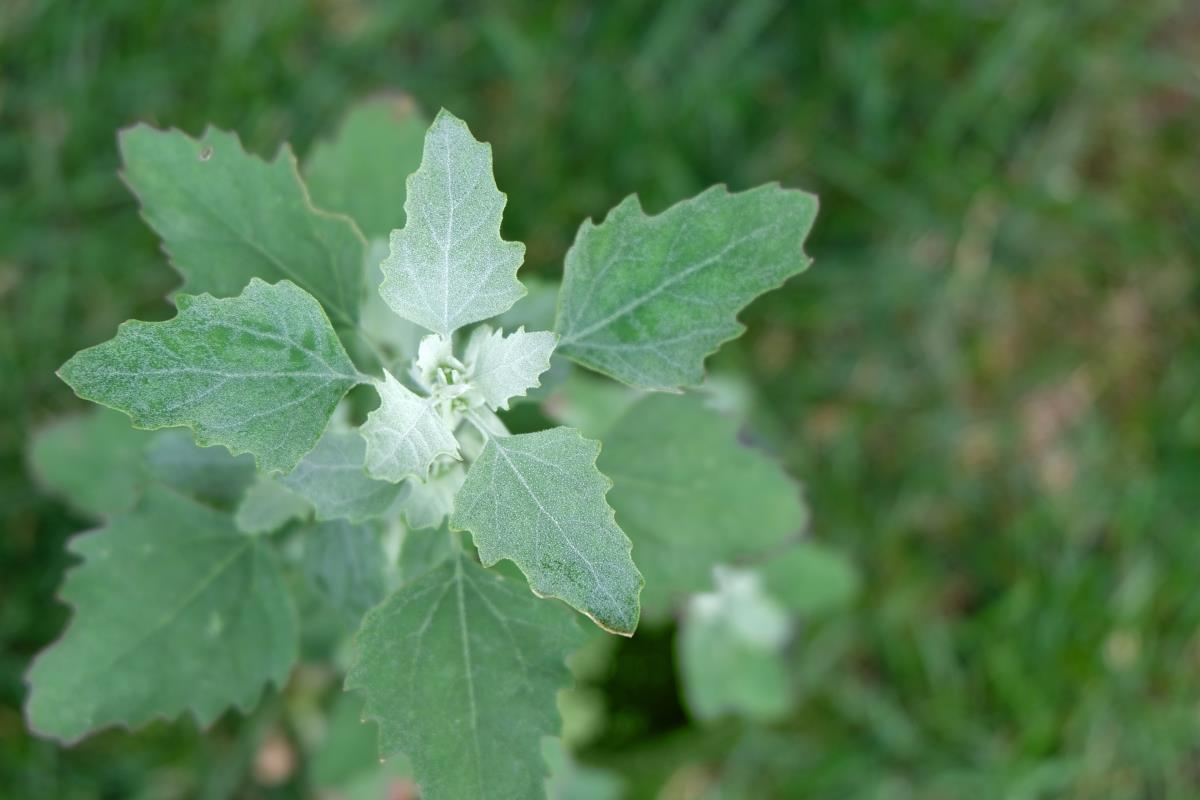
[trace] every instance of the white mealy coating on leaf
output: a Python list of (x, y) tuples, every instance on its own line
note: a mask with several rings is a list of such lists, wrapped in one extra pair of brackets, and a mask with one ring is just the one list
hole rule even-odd
[(502, 240), (499, 227), (507, 197), (497, 189), (492, 173), (491, 147), (474, 139), (465, 123), (443, 109), (427, 132), (421, 166), (407, 181), (406, 228), (391, 232), (389, 256), (380, 264), (384, 277), (379, 293), (397, 314), (447, 338), (461, 326), (501, 314), (525, 293), (515, 274), (524, 257), (524, 244)]
[(474, 330), (465, 349), (463, 360), (466, 366), (467, 379), (472, 389), (491, 409), (507, 409), (511, 398), (524, 396), (528, 390), (539, 385), (539, 376), (549, 368), (551, 355), (557, 343), (557, 335), (548, 331), (526, 332), (522, 326), (506, 337), (501, 330), (492, 331), (488, 326), (484, 325)]
[(366, 423), (359, 429), (366, 442), (366, 466), (369, 476), (396, 483), (411, 475), (424, 481), (434, 460), (440, 455), (459, 456), (458, 444), (446, 422), (438, 412), (432, 400), (415, 394), (385, 370), (383, 380), (375, 382), (382, 404), (369, 414)]
[(513, 560), (529, 580), (532, 590), (541, 596), (560, 598), (611, 632), (632, 636), (640, 615), (639, 596), (643, 581), (630, 555), (631, 543), (615, 522), (604, 496), (611, 484), (594, 465), (600, 443), (584, 439), (576, 430), (562, 427), (539, 432), (491, 438), (471, 468), (457, 498), (451, 526), (471, 532), (485, 567), (505, 557)]

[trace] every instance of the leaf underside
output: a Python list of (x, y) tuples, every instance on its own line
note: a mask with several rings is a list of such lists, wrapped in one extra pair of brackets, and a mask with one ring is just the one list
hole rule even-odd
[(630, 541), (617, 525), (604, 495), (611, 483), (595, 467), (599, 443), (582, 438), (576, 430), (562, 427), (540, 432), (491, 438), (471, 468), (456, 500), (451, 526), (472, 532), (482, 563), (488, 567), (505, 558), (511, 559), (528, 578), (532, 589), (540, 596), (560, 598), (611, 632), (631, 636), (637, 625), (642, 578), (630, 555)]
[(174, 266), (185, 277), (183, 291), (226, 297), (238, 294), (254, 277), (269, 282), (289, 279), (315, 297), (341, 330), (356, 326), (361, 297), (365, 241), (349, 218), (313, 208), (290, 150), (285, 145), (270, 163), (246, 153), (236, 135), (210, 127), (196, 140), (177, 130), (162, 131), (140, 124), (120, 134), (124, 179), (142, 203), (144, 218), (161, 238)]
[(282, 687), (298, 654), (296, 615), (275, 556), (262, 540), (239, 533), (229, 515), (206, 507), (165, 488), (153, 486), (133, 511), (112, 519), (104, 529), (75, 538), (69, 548), (85, 560), (68, 574), (60, 596), (76, 610), (63, 638), (37, 658), (29, 674), (28, 720), (36, 731), (72, 742), (94, 730), (116, 724), (138, 726), (158, 717), (173, 718), (189, 710), (201, 725), (207, 725), (229, 707), (249, 709), (269, 682)]
[(564, 657), (583, 642), (582, 633), (569, 614), (555, 604), (539, 601), (516, 582), (486, 571), (461, 554), (405, 586), (367, 614), (357, 638), (357, 657), (346, 679), (346, 689), (363, 691), (366, 717), (379, 723), (380, 756), (386, 758), (403, 752), (410, 759), (424, 798), (458, 800), (478, 798), (524, 798), (541, 796), (546, 769), (541, 753), (542, 737), (557, 735), (560, 723), (554, 695), (570, 681)]
[(461, 326), (501, 314), (525, 293), (515, 274), (524, 257), (524, 244), (502, 240), (499, 227), (507, 197), (497, 189), (492, 173), (491, 146), (475, 141), (465, 123), (443, 109), (427, 132), (421, 166), (407, 181), (405, 228), (391, 232), (389, 256), (381, 264), (384, 279), (379, 292), (398, 315), (446, 337)]
[(191, 427), (200, 445), (223, 444), (236, 454), (253, 452), (260, 469), (288, 471), (315, 445), (339, 400), (360, 378), (316, 300), (287, 280), (271, 286), (255, 278), (237, 298), (217, 299), (209, 295), (177, 295), (178, 315), (169, 321), (153, 323), (132, 321), (121, 324), (116, 338), (78, 353), (59, 369), (59, 375), (80, 397), (126, 412), (140, 428)]
[(585, 220), (567, 256), (555, 330), (561, 334), (560, 352), (581, 364), (639, 388), (673, 391), (702, 381), (704, 358), (744, 330), (735, 316), (753, 299), (809, 266), (802, 247), (818, 210), (815, 196), (769, 184), (734, 195), (717, 185), (654, 216), (645, 215), (635, 195), (616, 206), (599, 226)]

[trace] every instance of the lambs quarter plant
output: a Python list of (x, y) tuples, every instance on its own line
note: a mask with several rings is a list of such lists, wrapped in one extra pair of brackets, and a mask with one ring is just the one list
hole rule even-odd
[[(71, 743), (98, 729), (190, 714), (204, 726), (232, 707), (249, 710), (269, 683), (282, 689), (303, 649), (296, 605), (317, 597), (354, 635), (353, 657), (325, 652), (363, 699), (364, 717), (378, 724), (379, 756), (406, 755), (425, 798), (534, 797), (544, 793), (543, 739), (561, 733), (556, 694), (571, 683), (565, 659), (586, 640), (577, 612), (608, 633), (632, 637), (643, 615), (652, 625), (682, 613), (681, 668), (690, 704), (698, 718), (731, 712), (770, 719), (791, 702), (779, 662), (793, 613), (811, 601), (789, 584), (817, 554), (798, 538), (806, 521), (797, 488), (770, 459), (738, 442), (737, 424), (685, 389), (702, 383), (705, 358), (743, 330), (735, 316), (748, 302), (807, 267), (803, 244), (818, 209), (814, 196), (772, 184), (735, 194), (717, 186), (650, 216), (631, 195), (597, 224), (585, 220), (566, 256), (561, 289), (537, 282), (531, 295), (517, 278), (525, 247), (499, 233), (506, 199), (493, 180), (490, 148), (445, 110), (427, 127), (409, 103), (385, 100), (364, 105), (299, 168), (286, 146), (270, 163), (246, 154), (235, 136), (211, 128), (198, 138), (139, 125), (120, 135), (125, 178), (184, 281), (170, 321), (123, 323), (113, 339), (75, 354), (58, 373), (80, 397), (127, 414), (134, 428), (110, 411), (63, 421), (38, 435), (32, 459), (43, 480), (103, 523), (69, 545), (82, 560), (61, 589), (75, 613), (62, 639), (39, 656), (29, 674), (28, 722), (38, 732)], [(546, 418), (575, 423), (516, 433), (506, 423), (518, 402), (539, 402)], [(570, 362), (612, 378), (608, 386), (579, 372)]]

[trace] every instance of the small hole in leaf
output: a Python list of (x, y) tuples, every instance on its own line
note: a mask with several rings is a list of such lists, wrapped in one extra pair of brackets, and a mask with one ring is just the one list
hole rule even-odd
[(213, 150), (211, 146), (206, 146), (200, 151), (199, 156), (199, 160), (203, 162), (208, 161), (211, 157), (213, 153)]

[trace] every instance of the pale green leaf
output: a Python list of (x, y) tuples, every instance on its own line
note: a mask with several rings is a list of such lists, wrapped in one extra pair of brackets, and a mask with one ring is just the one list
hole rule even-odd
[(844, 555), (829, 547), (813, 541), (800, 541), (782, 553), (775, 554), (762, 562), (758, 569), (771, 596), (793, 613), (806, 617), (830, 613), (849, 605), (859, 591), (860, 579), (853, 563)]
[(359, 429), (366, 443), (366, 468), (369, 475), (387, 481), (398, 482), (410, 476), (424, 481), (435, 459), (442, 454), (458, 458), (458, 444), (448, 426), (434, 407), (430, 399), (418, 396), (386, 371), (383, 380), (375, 383), (381, 399), (381, 405), (369, 414), (366, 423)]
[(473, 331), (465, 349), (463, 360), (471, 387), (491, 409), (507, 409), (511, 398), (524, 396), (527, 390), (539, 386), (539, 376), (548, 369), (557, 339), (556, 334), (545, 331), (525, 332), (522, 327), (505, 336), (501, 330), (493, 331), (484, 324)]
[(357, 638), (358, 655), (348, 675), (345, 687), (364, 692), (366, 717), (378, 721), (381, 757), (407, 754), (425, 800), (471, 800), (475, 798), (529, 798), (542, 796), (546, 769), (541, 753), (542, 737), (556, 735), (560, 724), (554, 696), (570, 682), (564, 657), (582, 641), (580, 630), (561, 606), (536, 600), (523, 586), (484, 570), (461, 554), (402, 588), (367, 614)]
[(699, 383), (703, 377), (703, 361), (721, 345), (744, 330), (735, 317), (751, 300), (805, 269), (810, 262), (802, 247), (818, 210), (815, 196), (769, 184), (734, 195), (718, 185), (655, 216), (645, 215), (635, 195), (616, 206), (599, 226), (585, 220), (566, 259), (556, 330), (561, 334), (560, 352), (581, 364), (639, 388), (666, 390)]
[(235, 522), (239, 530), (252, 534), (268, 533), (277, 530), (290, 521), (306, 517), (312, 509), (309, 502), (285, 487), (276, 478), (269, 476), (261, 475), (245, 492), (236, 510)]
[(791, 708), (794, 698), (784, 652), (790, 636), (790, 628), (786, 612), (762, 591), (758, 576), (753, 573), (717, 568), (717, 591), (698, 595), (690, 601), (679, 632), (678, 654), (685, 698), (692, 713), (699, 719), (710, 720), (726, 714), (735, 714), (761, 721), (771, 721), (785, 715)]
[(448, 526), (443, 522), (437, 529), (410, 529), (405, 531), (401, 543), (399, 558), (400, 575), (401, 581), (406, 583), (419, 577), (443, 563), (457, 552), (455, 538), (459, 534), (452, 534)]
[(356, 106), (347, 114), (334, 138), (316, 144), (305, 161), (303, 171), (313, 202), (322, 209), (348, 214), (368, 238), (387, 237), (391, 230), (404, 226), (405, 180), (420, 164), (427, 122), (407, 95), (391, 95), (370, 99)]
[(638, 564), (647, 581), (642, 600), (647, 620), (662, 620), (688, 595), (708, 586), (713, 565), (749, 561), (774, 551), (801, 532), (808, 519), (799, 488), (777, 463), (762, 453), (738, 442), (738, 424), (706, 407), (700, 397), (653, 394), (640, 399), (609, 429), (597, 465), (614, 483), (608, 497), (619, 523), (633, 541)]
[(145, 450), (146, 463), (155, 480), (176, 489), (187, 496), (213, 504), (225, 509), (234, 507), (255, 478), (255, 460), (248, 455), (234, 456), (224, 447), (199, 447), (187, 430), (171, 429), (152, 434)]
[[(528, 292), (508, 310), (491, 321), (492, 326), (505, 330), (514, 330), (520, 327), (533, 331), (547, 331), (553, 329), (560, 282), (526, 276), (522, 281)], [(555, 388), (564, 382), (573, 371), (573, 366), (569, 360), (555, 353), (551, 357), (549, 369), (540, 376), (540, 385), (529, 390), (523, 397), (514, 399), (514, 404), (521, 402), (533, 402), (540, 403), (550, 397)]]
[(135, 502), (148, 478), (144, 467), (143, 452), (149, 434), (132, 428), (126, 416), (104, 408), (93, 408), (87, 412), (63, 418), (37, 430), (32, 438), (30, 453), (32, 472), (43, 485), (85, 513), (99, 517), (129, 508)]
[(357, 432), (328, 430), (310, 453), (305, 456), (291, 473), (278, 478), (280, 483), (311, 502), (318, 520), (345, 519), (357, 522), (384, 516), (398, 508), (398, 504), (409, 490), (408, 485), (373, 479), (365, 472), (366, 443)]
[(364, 239), (347, 217), (316, 210), (311, 204), (290, 149), (284, 145), (271, 163), (245, 153), (236, 135), (210, 128), (197, 140), (177, 130), (161, 131), (142, 124), (122, 131), (119, 141), (124, 164), (122, 176), (142, 202), (144, 218), (162, 239), (173, 264), (185, 278), (183, 291), (226, 297), (236, 295), (255, 277), (271, 282), (289, 279), (315, 297), (341, 329), (351, 329), (356, 325), (361, 294)]
[(310, 580), (322, 592), (333, 607), (346, 621), (356, 625), (367, 610), (382, 600), (386, 590), (387, 559), (380, 537), (378, 523), (355, 524), (341, 519), (317, 524), (299, 533), (304, 549), (303, 567)]
[(59, 374), (81, 397), (126, 412), (140, 428), (192, 427), (199, 445), (223, 444), (235, 454), (251, 452), (262, 470), (289, 470), (315, 445), (339, 400), (360, 379), (319, 304), (309, 295), (287, 280), (271, 286), (254, 278), (239, 297), (218, 300), (210, 295), (176, 297), (180, 312), (172, 320), (156, 323), (133, 321), (122, 324), (115, 339), (79, 352), (59, 369)]
[(157, 485), (148, 489), (136, 509), (111, 521), (104, 529), (75, 538), (69, 547), (85, 561), (68, 574), (60, 594), (76, 611), (63, 637), (37, 658), (30, 672), (27, 714), (32, 729), (71, 742), (94, 730), (118, 724), (137, 726), (159, 717), (173, 718), (188, 710), (205, 726), (231, 706), (246, 710), (256, 702), (266, 684), (283, 685), (298, 654), (297, 620), (274, 554), (261, 539), (240, 534), (228, 516)]
[(466, 470), (461, 464), (455, 463), (445, 467), (436, 468), (426, 481), (409, 481), (411, 488), (408, 496), (404, 498), (400, 508), (410, 528), (416, 529), (437, 528), (454, 509), (454, 499), (466, 478)]
[(359, 342), (369, 342), (379, 348), (380, 353), (373, 353), (382, 368), (392, 369), (399, 363), (416, 357), (420, 341), (427, 333), (421, 326), (400, 317), (385, 303), (379, 293), (378, 288), (383, 278), (380, 264), (388, 252), (387, 240), (372, 240), (368, 245), (365, 268), (368, 290), (361, 309), (360, 332)]
[(515, 274), (524, 257), (524, 244), (502, 240), (499, 229), (506, 198), (497, 188), (492, 173), (491, 147), (475, 140), (464, 122), (442, 109), (426, 134), (421, 168), (407, 179), (406, 227), (391, 233), (389, 255), (382, 264), (384, 279), (379, 292), (397, 314), (446, 337), (461, 326), (501, 314), (525, 293)]
[(630, 542), (614, 520), (605, 496), (611, 483), (595, 466), (600, 443), (582, 438), (576, 430), (561, 427), (541, 432), (491, 438), (470, 470), (457, 498), (451, 526), (471, 532), (485, 567), (505, 558), (511, 559), (528, 578), (532, 589), (540, 596), (560, 598), (611, 632), (631, 636), (638, 622), (642, 578), (630, 555)]

